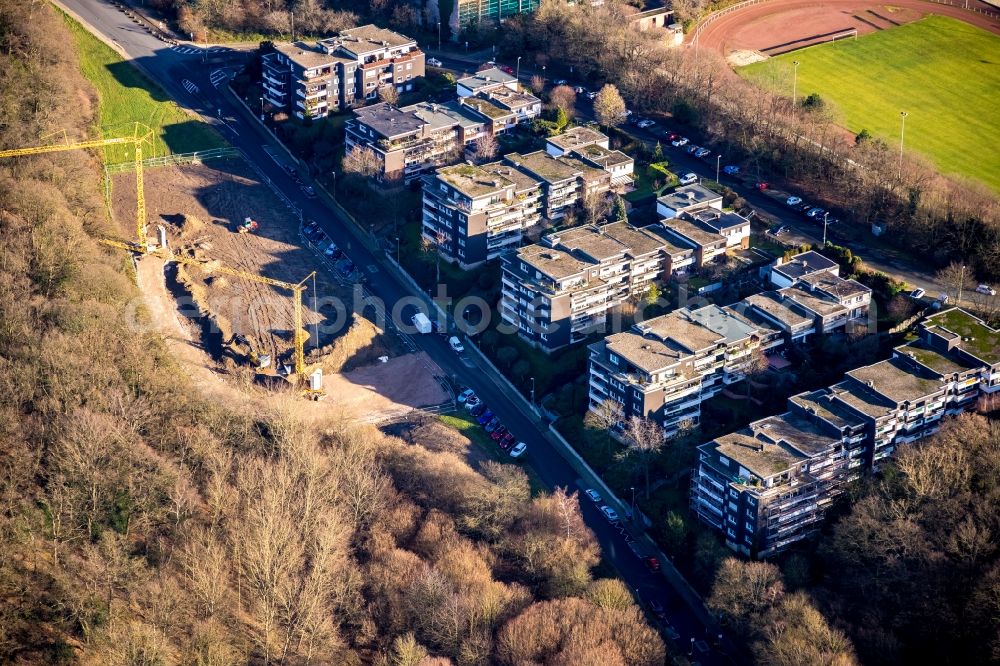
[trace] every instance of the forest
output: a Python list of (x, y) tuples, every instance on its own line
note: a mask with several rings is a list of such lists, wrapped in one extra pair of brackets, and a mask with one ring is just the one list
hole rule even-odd
[[(195, 392), (156, 334), (133, 326), (128, 314), (145, 315), (125, 255), (99, 247), (95, 239), (122, 234), (104, 206), (97, 157), (80, 151), (6, 160), (0, 169), (0, 384), (0, 664), (372, 664), (400, 666), (545, 663), (654, 666), (665, 661), (664, 644), (620, 581), (593, 575), (601, 555), (596, 540), (581, 518), (576, 494), (534, 490), (520, 467), (490, 463), (473, 466), (434, 426), (407, 440), (339, 419), (317, 421), (294, 393), (272, 396), (256, 411), (230, 409)], [(98, 99), (80, 73), (66, 26), (49, 5), (0, 0), (0, 146), (8, 149), (64, 129), (69, 140), (96, 134)]]

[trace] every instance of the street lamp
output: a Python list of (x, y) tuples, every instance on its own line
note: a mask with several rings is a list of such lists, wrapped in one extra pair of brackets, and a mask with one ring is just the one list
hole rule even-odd
[(441, 22), (439, 21), (437, 22), (438, 44), (438, 49), (440, 52), (441, 48)]
[(632, 520), (634, 521), (636, 516), (635, 505), (635, 487), (630, 487), (631, 492), (632, 496), (631, 503), (631, 508)]
[(797, 70), (800, 62), (794, 59), (793, 64), (793, 106), (795, 106), (797, 102)]
[(906, 111), (900, 111), (901, 123), (900, 148), (899, 157), (899, 170), (898, 177), (902, 178), (901, 177), (902, 166), (903, 160), (904, 138), (905, 128), (905, 119), (908, 114)]
[(396, 261), (397, 265), (400, 265), (400, 239), (398, 236), (395, 238), (396, 242)]
[(825, 247), (827, 240), (827, 227), (828, 221), (827, 223), (829, 212), (824, 212), (823, 221), (824, 224), (823, 229), (823, 238), (822, 245)]
[(263, 124), (265, 120), (264, 109), (264, 97), (262, 96), (260, 97), (261, 107), (261, 121)]
[(531, 403), (534, 408), (535, 402), (535, 378), (531, 376)]
[(720, 154), (717, 156), (716, 183), (720, 182), (720, 172), (721, 154)]
[(516, 79), (520, 80), (519, 79), (519, 71), (520, 61), (522, 57), (523, 56), (519, 56), (517, 57), (516, 70)]

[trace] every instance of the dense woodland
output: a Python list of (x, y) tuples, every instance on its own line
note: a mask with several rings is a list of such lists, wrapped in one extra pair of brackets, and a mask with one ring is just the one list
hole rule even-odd
[[(115, 232), (104, 207), (95, 156), (68, 152), (3, 162), (0, 170), (0, 659), (4, 664), (384, 664), (393, 666), (538, 663), (654, 666), (664, 662), (664, 646), (620, 581), (591, 578), (600, 556), (597, 541), (581, 520), (576, 495), (533, 492), (521, 468), (488, 462), (471, 468), (453, 432), (433, 423), (404, 440), (340, 421), (320, 422), (302, 417), (309, 405), (293, 395), (271, 398), (255, 410), (235, 410), (193, 392), (157, 336), (133, 328), (124, 315), (137, 301), (125, 256), (99, 248), (94, 239)], [(9, 148), (65, 128), (70, 138), (90, 135), (98, 122), (96, 96), (78, 72), (67, 29), (49, 5), (0, 0), (0, 147)]]

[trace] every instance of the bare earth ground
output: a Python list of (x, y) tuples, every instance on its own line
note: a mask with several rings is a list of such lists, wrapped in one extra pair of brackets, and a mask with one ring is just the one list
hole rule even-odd
[(828, 0), (821, 2), (810, 0), (773, 0), (722, 16), (708, 24), (698, 33), (697, 42), (699, 46), (716, 50), (726, 57), (733, 51), (758, 51), (771, 54), (782, 51), (779, 46), (805, 39), (796, 46), (823, 41), (823, 38), (809, 39), (823, 34), (855, 27), (860, 35), (916, 20), (928, 13), (939, 14), (960, 20), (1000, 35), (1000, 22), (958, 8), (917, 0), (905, 0), (889, 3), (883, 3), (860, 0)]
[[(146, 199), (150, 236), (155, 235), (157, 224), (168, 229), (168, 242), (175, 251), (192, 246), (198, 259), (215, 259), (231, 268), (287, 282), (297, 283), (320, 266), (316, 255), (300, 246), (296, 220), (271, 190), (257, 180), (255, 172), (239, 158), (206, 163), (148, 169), (144, 174)], [(239, 278), (208, 279), (200, 270), (185, 271), (196, 283), (205, 286), (210, 309), (230, 325), (233, 331), (252, 336), (263, 353), (270, 353), (274, 359), (287, 357), (291, 347), (292, 313), (291, 293), (287, 290)], [(323, 332), (323, 324), (332, 325), (337, 319), (336, 311), (323, 301), (339, 296), (349, 303), (347, 290), (341, 287), (322, 270), (316, 278), (318, 314), (313, 311), (313, 285), (311, 279), (304, 297), (304, 321), (311, 333), (313, 323), (320, 323), (320, 344), (328, 342), (336, 332)], [(117, 220), (129, 220), (134, 216), (135, 194), (132, 173), (116, 174), (113, 183), (113, 207)], [(179, 226), (183, 215), (193, 215), (205, 224), (200, 230), (182, 235)], [(237, 234), (234, 227), (248, 216), (260, 221), (260, 229), (255, 234)]]
[[(239, 159), (204, 164), (157, 168), (145, 171), (145, 191), (151, 233), (159, 223), (169, 228), (169, 242), (176, 252), (183, 245), (197, 245), (196, 256), (202, 259), (218, 259), (228, 266), (280, 280), (297, 282), (312, 270), (317, 270), (318, 314), (312, 309), (312, 281), (304, 297), (305, 323), (331, 324), (337, 317), (335, 308), (323, 305), (324, 297), (341, 297), (350, 309), (348, 293), (329, 274), (314, 252), (300, 246), (296, 221), (271, 190), (256, 180), (253, 170)], [(354, 419), (372, 422), (403, 415), (414, 408), (439, 404), (450, 398), (435, 378), (445, 373), (424, 354), (407, 354), (340, 373), (324, 373), (327, 398), (314, 409), (316, 416), (343, 413)], [(241, 389), (209, 349), (204, 346), (198, 324), (185, 316), (192, 312), (189, 307), (178, 313), (178, 302), (167, 288), (162, 261), (151, 256), (139, 261), (138, 280), (154, 326), (161, 332), (175, 357), (200, 390), (223, 399), (242, 402), (264, 399), (272, 393)], [(187, 272), (206, 292), (209, 306), (232, 324), (232, 331), (251, 335), (260, 343), (262, 352), (285, 358), (291, 350), (292, 303), (289, 292), (240, 278), (207, 279), (193, 268)], [(116, 175), (113, 187), (113, 211), (123, 230), (133, 228), (135, 193), (132, 173)], [(370, 345), (360, 350), (347, 350), (356, 361), (368, 357), (369, 346), (393, 357), (393, 336), (380, 335), (378, 347)], [(236, 234), (234, 224), (248, 215), (262, 222), (258, 234)], [(195, 215), (206, 224), (194, 233), (180, 233), (180, 215)], [(321, 342), (337, 344), (348, 325), (336, 330), (320, 331)]]

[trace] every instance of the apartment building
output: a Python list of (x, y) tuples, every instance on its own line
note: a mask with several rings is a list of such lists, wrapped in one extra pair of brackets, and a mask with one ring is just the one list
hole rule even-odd
[(806, 342), (815, 334), (829, 334), (853, 330), (854, 326), (867, 326), (871, 300), (871, 289), (855, 281), (841, 278), (831, 271), (808, 272), (787, 287), (750, 296), (743, 301), (759, 315), (783, 331), (790, 341), (798, 343)]
[(728, 247), (728, 240), (712, 228), (706, 226), (685, 214), (684, 216), (661, 221), (660, 225), (667, 237), (679, 245), (692, 248), (695, 259), (694, 264), (695, 268), (701, 268), (725, 255)]
[(678, 187), (672, 191), (657, 198), (656, 210), (659, 217), (664, 220), (675, 218), (683, 214), (706, 208), (711, 208), (721, 212), (723, 207), (723, 196), (699, 183), (689, 185)]
[(422, 236), (437, 247), (444, 257), (458, 262), (464, 268), (469, 268), (498, 256), (504, 251), (520, 245), (524, 230), (540, 221), (541, 183), (528, 174), (502, 162), (479, 166), (464, 164), (441, 168), (424, 179), (422, 214)]
[(474, 28), (479, 25), (498, 25), (509, 17), (522, 13), (532, 12), (540, 6), (542, 0), (456, 0), (451, 15), (447, 18), (453, 39), (457, 41), (463, 31)]
[(345, 123), (345, 145), (348, 152), (357, 146), (370, 148), (381, 160), (380, 180), (392, 182), (402, 180), (409, 183), (430, 168), (458, 161), (462, 156), (466, 147), (473, 143), (487, 130), (482, 119), (457, 102), (441, 104), (422, 102), (399, 109), (384, 102), (354, 110), (355, 117)]
[(555, 158), (563, 157), (574, 158), (592, 167), (601, 169), (610, 173), (612, 187), (621, 187), (629, 184), (633, 181), (634, 159), (621, 151), (609, 149), (609, 138), (604, 134), (586, 126), (577, 126), (567, 130), (562, 134), (547, 139), (546, 153)]
[(424, 76), (424, 55), (411, 38), (373, 25), (366, 25), (341, 32), (336, 36), (311, 44), (303, 42), (275, 44), (273, 51), (262, 57), (262, 82), (264, 98), (273, 108), (290, 113), (301, 119), (318, 119), (376, 98), (380, 87), (391, 85), (401, 92), (412, 90), (415, 79)]
[(456, 83), (456, 90), (458, 97), (463, 98), (474, 96), (483, 93), (488, 93), (503, 88), (516, 92), (520, 89), (516, 77), (496, 67), (491, 67), (482, 70), (470, 76), (459, 79)]
[(782, 288), (791, 286), (799, 280), (823, 274), (839, 277), (839, 264), (815, 251), (807, 251), (794, 256), (789, 259), (778, 258), (772, 265), (769, 272), (769, 280), (777, 287)]
[(547, 353), (585, 339), (589, 333), (607, 327), (613, 309), (631, 296), (647, 292), (651, 282), (662, 278), (664, 271), (663, 241), (658, 235), (622, 222), (602, 226), (588, 225), (545, 236), (539, 244), (527, 246), (502, 256), (502, 294), (500, 304), (500, 316), (519, 332), (520, 336)]
[(764, 322), (752, 320), (739, 312), (736, 308), (709, 305), (696, 309), (684, 308), (637, 324), (627, 331), (611, 335), (589, 346), (589, 386), (590, 408), (595, 409), (607, 399), (621, 403), (625, 419), (633, 415), (656, 420), (664, 430), (664, 436), (673, 436), (685, 421), (696, 425), (700, 420), (702, 402), (716, 395), (726, 386), (744, 379), (746, 370), (756, 355), (779, 349), (784, 343), (781, 333)]
[(574, 158), (566, 156), (555, 158), (543, 150), (527, 154), (509, 153), (505, 158), (506, 162), (542, 181), (543, 197), (542, 201), (543, 215), (550, 220), (558, 220), (565, 216), (566, 210), (591, 195), (598, 195), (608, 191), (611, 187), (611, 174), (601, 169), (590, 166)]
[(571, 152), (594, 145), (609, 150), (609, 137), (598, 131), (586, 126), (576, 126), (566, 130), (561, 134), (548, 138), (546, 142), (546, 152), (555, 157), (560, 157)]
[(754, 422), (741, 431), (720, 437), (699, 447), (699, 465), (691, 480), (690, 508), (703, 521), (723, 533), (728, 547), (754, 557), (769, 557), (816, 532), (835, 497), (843, 491), (844, 484), (864, 472), (875, 469), (900, 446), (936, 433), (944, 416), (959, 414), (973, 406), (980, 396), (1000, 389), (1000, 333), (963, 310), (954, 309), (934, 315), (921, 323), (919, 340), (895, 348), (893, 358), (848, 372), (843, 381), (827, 388), (790, 397), (787, 413)]

